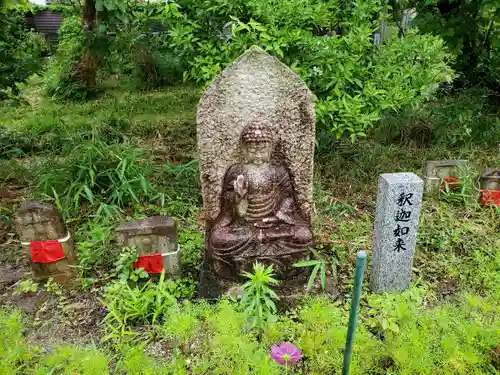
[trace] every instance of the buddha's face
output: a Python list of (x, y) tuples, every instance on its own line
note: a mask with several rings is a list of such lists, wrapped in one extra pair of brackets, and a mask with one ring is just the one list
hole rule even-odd
[(249, 142), (244, 144), (245, 156), (248, 163), (257, 165), (261, 165), (269, 163), (271, 159), (272, 148), (272, 144), (269, 142)]

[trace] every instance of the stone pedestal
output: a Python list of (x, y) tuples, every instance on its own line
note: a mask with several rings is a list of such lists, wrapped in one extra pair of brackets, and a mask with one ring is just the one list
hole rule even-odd
[(441, 185), (444, 178), (458, 177), (457, 174), (457, 167), (463, 165), (461, 166), (466, 166), (468, 162), (467, 160), (439, 160), (435, 161), (427, 161), (425, 168), (425, 193), (436, 193), (440, 191)]
[(404, 291), (411, 284), (412, 266), (418, 228), (420, 209), (424, 184), (422, 179), (413, 173), (391, 173), (380, 175), (373, 239), (373, 251), (370, 287), (372, 291), (377, 292)]
[(74, 283), (77, 272), (72, 266), (76, 264), (76, 255), (74, 241), (71, 235), (66, 227), (58, 210), (54, 205), (35, 202), (31, 202), (24, 205), (15, 213), (15, 223), (21, 241), (24, 247), (33, 260), (33, 251), (29, 243), (59, 240), (60, 245), (64, 254), (63, 259), (48, 263), (32, 262), (32, 270), (36, 279), (41, 280), (52, 278), (58, 283), (65, 285), (70, 285)]
[(180, 275), (180, 256), (176, 224), (173, 218), (160, 216), (154, 216), (146, 219), (127, 222), (121, 225), (117, 230), (117, 241), (119, 245), (137, 248), (139, 256), (146, 255), (161, 254), (164, 269), (166, 274), (170, 276), (176, 276)]

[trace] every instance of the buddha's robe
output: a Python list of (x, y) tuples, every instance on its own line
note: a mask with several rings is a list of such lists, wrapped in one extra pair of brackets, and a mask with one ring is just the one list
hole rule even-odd
[[(264, 166), (244, 165), (234, 165), (229, 168), (224, 178), (220, 214), (209, 231), (208, 243), (209, 253), (216, 261), (223, 263), (227, 266), (240, 268), (241, 264), (247, 264), (257, 260), (271, 260), (265, 263), (280, 263), (280, 259), (299, 258), (313, 246), (313, 236), (308, 224), (301, 216), (296, 206), (293, 193), (293, 187), (288, 171), (282, 166), (269, 164)], [(235, 181), (239, 175), (243, 175), (248, 184), (248, 192), (243, 198), (244, 213), (242, 215), (238, 207), (240, 199), (235, 191)]]

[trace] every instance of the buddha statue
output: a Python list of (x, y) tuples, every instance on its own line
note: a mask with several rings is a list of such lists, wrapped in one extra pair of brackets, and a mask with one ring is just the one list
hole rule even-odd
[(240, 139), (244, 162), (230, 166), (225, 174), (220, 202), (220, 213), (208, 232), (207, 244), (208, 254), (212, 258), (216, 275), (224, 278), (235, 279), (245, 270), (251, 270), (253, 263), (259, 261), (267, 265), (272, 264), (280, 277), (288, 277), (293, 271), (291, 265), (297, 261), (308, 257), (309, 250), (313, 245), (313, 236), (308, 222), (300, 214), (294, 196), (294, 189), (289, 172), (284, 165), (271, 163), (271, 158), (275, 144), (270, 127), (264, 121), (252, 121), (244, 127)]

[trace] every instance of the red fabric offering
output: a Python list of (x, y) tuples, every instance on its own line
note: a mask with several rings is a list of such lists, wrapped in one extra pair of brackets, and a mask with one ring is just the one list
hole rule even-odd
[(149, 274), (155, 274), (163, 272), (163, 259), (161, 253), (156, 253), (158, 254), (143, 255), (139, 257), (137, 261), (133, 266), (135, 269), (142, 268)]
[(459, 179), (456, 177), (451, 176), (449, 177), (443, 177), (441, 183), (441, 189), (442, 191), (446, 191), (446, 186), (449, 188), (447, 189), (453, 191), (458, 189), (460, 185), (459, 183)]
[(498, 190), (481, 190), (481, 203), (483, 206), (486, 205), (494, 205), (498, 207), (500, 207), (500, 191)]
[(29, 244), (31, 251), (31, 257), (33, 262), (38, 263), (54, 263), (64, 258), (65, 256), (61, 245), (58, 240), (49, 240), (45, 241), (33, 241)]

